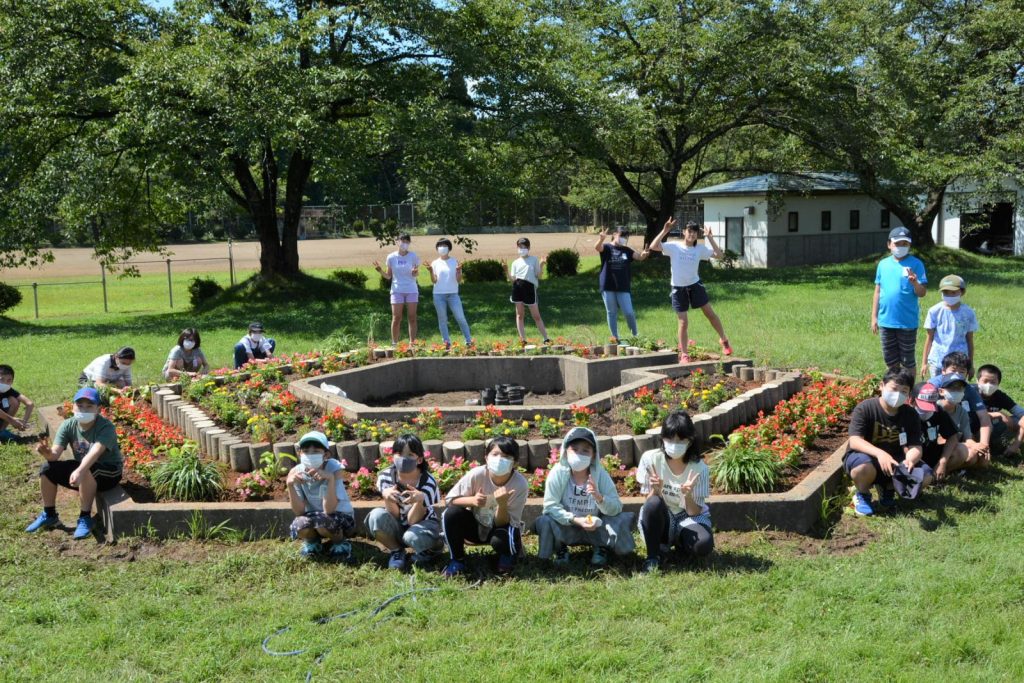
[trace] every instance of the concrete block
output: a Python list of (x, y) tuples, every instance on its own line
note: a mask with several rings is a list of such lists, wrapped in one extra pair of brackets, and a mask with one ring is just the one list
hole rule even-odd
[(230, 467), (230, 450), (231, 446), (243, 442), (237, 437), (232, 436), (220, 440), (218, 448), (218, 455), (217, 459), (221, 462)]
[(427, 440), (423, 442), (425, 453), (429, 453), (433, 461), (439, 464), (443, 462), (443, 440)]
[(254, 443), (250, 443), (250, 459), (254, 470), (262, 468), (262, 455), (268, 452), (273, 452), (273, 448), (271, 444), (266, 442), (256, 442)]
[(634, 456), (637, 462), (638, 462), (643, 453), (656, 447), (654, 439), (650, 434), (644, 433), (646, 434), (634, 435)]
[(344, 441), (336, 444), (335, 448), (338, 459), (343, 465), (344, 469), (349, 472), (356, 472), (359, 468), (359, 455), (358, 442), (354, 441)]
[(371, 442), (367, 441), (358, 443), (357, 447), (359, 452), (358, 464), (360, 468), (365, 468), (372, 471), (374, 470), (376, 461), (379, 456), (379, 446), (377, 442)]
[(450, 463), (460, 457), (464, 459), (466, 458), (466, 453), (465, 444), (461, 441), (454, 440), (452, 441), (445, 441), (442, 445), (443, 462)]
[(294, 443), (290, 442), (279, 442), (273, 444), (273, 451), (276, 457), (276, 464), (280, 471), (285, 471), (292, 468), (298, 461), (298, 457), (296, 456)]
[(243, 473), (249, 472), (253, 470), (250, 454), (249, 444), (244, 442), (231, 444), (229, 448), (229, 453), (230, 467), (233, 471)]
[(531, 472), (539, 468), (544, 469), (547, 465), (548, 459), (551, 448), (548, 440), (544, 439), (533, 439), (528, 442), (529, 452), (528, 458), (526, 462), (520, 462), (520, 465), (525, 467)]
[(465, 447), (467, 458), (472, 461), (478, 463), (484, 463), (485, 459), (485, 451), (486, 445), (483, 440), (467, 440), (465, 443)]
[(634, 441), (632, 435), (616, 435), (611, 437), (614, 450), (617, 454), (623, 465), (630, 468), (636, 464), (636, 459), (634, 456)]
[(598, 436), (597, 439), (598, 453), (598, 457), (602, 457), (614, 453), (614, 443), (611, 436)]

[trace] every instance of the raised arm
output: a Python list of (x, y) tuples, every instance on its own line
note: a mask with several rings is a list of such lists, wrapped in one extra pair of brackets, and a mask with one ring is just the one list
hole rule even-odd
[(710, 229), (705, 226), (704, 231), (704, 236), (706, 240), (711, 247), (713, 252), (713, 257), (716, 259), (720, 259), (723, 257), (723, 253), (720, 247), (715, 241)]
[(668, 234), (674, 227), (676, 224), (675, 218), (669, 217), (664, 225), (662, 230), (654, 239), (649, 246), (647, 251), (653, 251), (662, 252), (662, 242)]
[(607, 230), (602, 229), (594, 246), (595, 250), (599, 253), (603, 251), (604, 242), (608, 237)]

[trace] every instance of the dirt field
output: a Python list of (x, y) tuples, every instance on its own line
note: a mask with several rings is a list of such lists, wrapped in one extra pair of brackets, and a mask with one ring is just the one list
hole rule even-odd
[[(369, 266), (373, 260), (383, 260), (394, 246), (381, 247), (374, 238), (349, 238), (300, 241), (299, 246), (301, 268), (307, 269)], [(593, 254), (594, 234), (578, 233), (526, 233), (524, 234), (474, 235), (477, 244), (470, 258), (494, 258), (509, 260), (516, 257), (515, 241), (522, 235), (531, 239), (532, 253), (541, 256), (556, 248), (575, 248), (583, 255)], [(55, 261), (37, 269), (18, 268), (0, 271), (0, 278), (7, 281), (92, 275), (98, 275), (99, 269), (90, 248), (54, 249)], [(174, 245), (169, 247), (175, 273), (228, 271), (228, 246), (226, 242), (217, 243)], [(259, 268), (259, 243), (255, 241), (234, 242), (233, 250), (236, 272)], [(433, 259), (435, 243), (440, 236), (429, 235), (413, 237), (412, 248), (424, 260)], [(137, 265), (141, 273), (164, 273), (167, 266), (157, 255), (140, 256), (136, 261), (155, 261)], [(455, 247), (453, 256), (464, 260), (467, 256), (463, 248)], [(218, 259), (222, 260), (193, 261), (189, 259)]]

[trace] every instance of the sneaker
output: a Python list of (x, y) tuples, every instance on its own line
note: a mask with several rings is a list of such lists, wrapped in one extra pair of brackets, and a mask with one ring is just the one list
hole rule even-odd
[(406, 568), (407, 560), (407, 556), (404, 549), (399, 549), (390, 552), (389, 556), (388, 567), (391, 569), (395, 569), (401, 571)]
[(461, 561), (452, 559), (442, 571), (441, 573), (443, 577), (449, 578), (453, 578), (463, 574), (466, 570), (466, 565)]
[(515, 563), (515, 558), (509, 554), (499, 554), (497, 564), (497, 573), (503, 575), (511, 574), (514, 569)]
[(323, 547), (322, 542), (318, 540), (305, 540), (300, 550), (300, 555), (303, 557), (312, 557), (320, 554)]
[(341, 541), (331, 545), (328, 550), (328, 553), (332, 558), (342, 560), (347, 560), (351, 558), (352, 552), (352, 547), (350, 541)]
[(690, 356), (685, 352), (680, 352), (678, 358), (679, 364), (685, 364), (691, 362)]
[(655, 557), (652, 557), (647, 559), (644, 563), (642, 570), (644, 574), (656, 573), (656, 572), (660, 571), (661, 564), (660, 559)]
[(720, 340), (721, 349), (724, 356), (730, 356), (734, 353), (729, 342), (726, 338), (722, 340)]
[(605, 567), (608, 563), (608, 551), (606, 547), (596, 546), (593, 551), (590, 563), (592, 567)]
[(570, 557), (568, 547), (563, 546), (556, 551), (552, 561), (557, 566), (564, 566), (568, 565), (570, 561)]
[(90, 536), (96, 524), (94, 519), (91, 517), (79, 517), (73, 537), (74, 540), (82, 540)]
[(891, 489), (886, 489), (882, 488), (880, 496), (880, 505), (887, 510), (892, 510), (896, 508), (897, 504), (895, 496), (895, 491)]
[(445, 343), (444, 341), (445, 349), (446, 350), (451, 350), (451, 343), (450, 341), (446, 341)]
[(546, 338), (543, 340), (543, 344), (546, 345), (550, 345), (552, 344), (552, 340), (550, 338)]
[(527, 344), (527, 340), (522, 338), (519, 341), (520, 347), (522, 348), (526, 346)]
[(56, 514), (51, 515), (44, 511), (40, 513), (38, 517), (29, 525), (25, 528), (25, 532), (30, 533), (34, 533), (41, 529), (50, 529), (60, 524), (58, 515)]
[(434, 553), (428, 550), (428, 551), (414, 553), (412, 557), (412, 562), (413, 566), (424, 566), (433, 562), (434, 558)]
[(861, 516), (869, 516), (875, 513), (871, 503), (871, 494), (869, 493), (865, 494), (858, 491), (854, 493), (852, 502), (853, 504), (854, 514)]

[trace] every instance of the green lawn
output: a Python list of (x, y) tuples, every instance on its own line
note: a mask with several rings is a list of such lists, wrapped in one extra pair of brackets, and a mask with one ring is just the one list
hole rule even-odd
[[(357, 543), (358, 564), (348, 567), (299, 561), (294, 544), (273, 540), (244, 543), (124, 539), (114, 546), (72, 542), (60, 530), (29, 538), (20, 531), (39, 509), (33, 457), (25, 447), (0, 447), (0, 596), (0, 662), (4, 680), (301, 680), (312, 666), (314, 679), (397, 680), (696, 680), (753, 681), (915, 680), (1016, 681), (1024, 679), (1024, 534), (1024, 472), (1008, 464), (934, 492), (900, 514), (865, 521), (844, 516), (830, 539), (807, 539), (770, 533), (719, 534), (718, 550), (708, 566), (641, 578), (634, 558), (600, 574), (589, 573), (582, 553), (568, 570), (553, 570), (530, 558), (513, 580), (497, 581), (487, 572), (480, 588), (444, 584), (433, 574), (416, 574), (415, 586), (444, 586), (441, 591), (398, 602), (378, 624), (363, 615), (321, 626), (311, 619), (371, 605), (409, 588), (413, 579), (381, 570), (381, 557)], [(85, 362), (126, 342), (137, 346), (139, 379), (154, 380), (180, 327), (197, 323), (214, 364), (225, 364), (248, 319), (261, 317), (284, 351), (308, 351), (336, 333), (364, 341), (372, 324), (377, 339), (386, 337), (387, 309), (383, 291), (353, 292), (321, 283), (312, 297), (257, 291), (204, 313), (166, 312), (157, 278), (123, 285), (137, 287), (114, 313), (68, 314), (35, 322), (23, 307), (0, 323), (1, 357), (19, 370), (16, 385), (44, 404), (68, 396)], [(867, 329), (874, 265), (862, 263), (786, 270), (714, 272), (705, 279), (737, 352), (776, 365), (817, 366), (857, 374), (880, 371), (878, 342)], [(941, 251), (926, 259), (932, 281), (955, 270), (969, 280), (967, 299), (979, 314), (978, 360), (1002, 365), (1010, 394), (1024, 395), (1020, 352), (1024, 313), (1019, 260), (987, 260)], [(553, 333), (597, 342), (607, 336), (593, 271), (571, 280), (542, 283), (540, 307)], [(639, 268), (634, 293), (642, 334), (671, 340), (675, 328), (663, 265), (648, 263)], [(515, 335), (505, 284), (465, 287), (466, 309), (479, 340)], [(261, 653), (261, 639), (286, 624), (295, 628), (273, 644), (280, 649), (309, 646), (314, 653), (331, 649), (319, 666), (313, 654), (276, 658)], [(704, 319), (690, 325), (698, 342), (713, 346), (715, 337)], [(436, 341), (435, 320), (428, 306), (420, 328)], [(74, 500), (61, 499), (62, 518), (73, 520)]]

